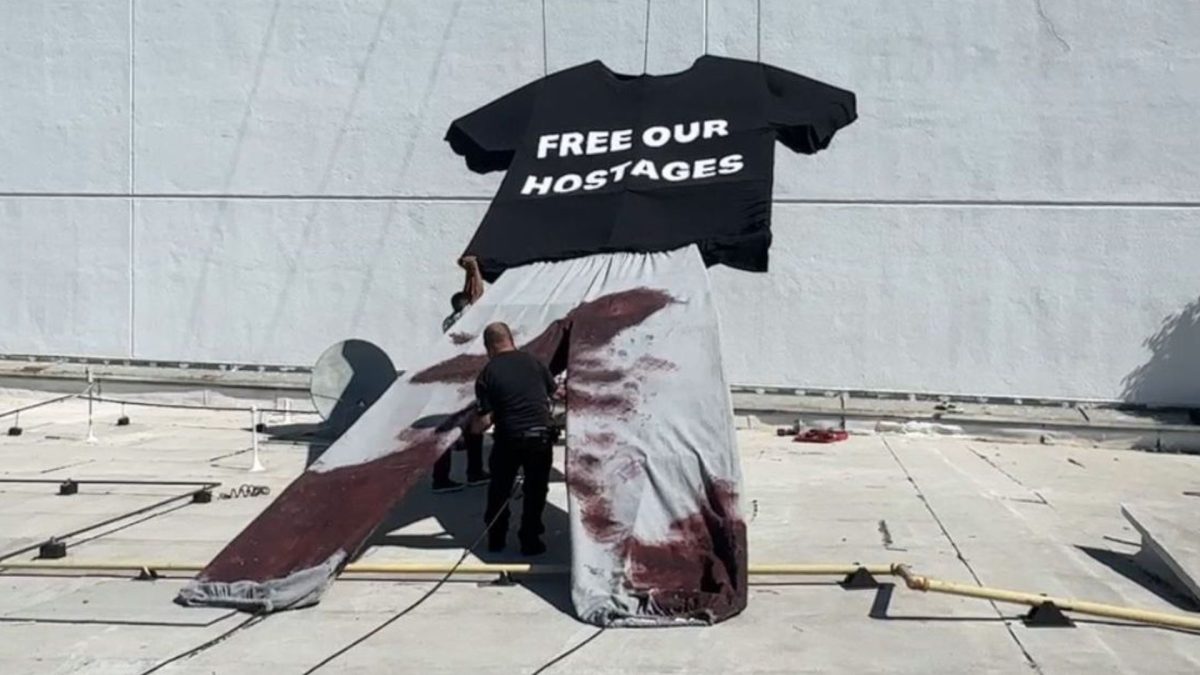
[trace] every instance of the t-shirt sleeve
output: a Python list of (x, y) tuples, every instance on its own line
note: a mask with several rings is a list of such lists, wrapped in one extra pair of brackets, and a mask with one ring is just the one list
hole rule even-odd
[(779, 141), (794, 151), (811, 154), (827, 147), (837, 130), (852, 123), (856, 118), (856, 98), (852, 92), (782, 69), (763, 64), (768, 94), (767, 114), (769, 123), (775, 128)]
[(488, 388), (486, 380), (486, 370), (477, 377), (475, 384), (475, 392), (477, 409), (479, 414), (484, 415), (490, 414), (493, 410), (488, 395)]
[(479, 173), (484, 173), (507, 169), (528, 126), (539, 82), (534, 82), (518, 89), (452, 122), (444, 138), (456, 153), (464, 157), (469, 170)]

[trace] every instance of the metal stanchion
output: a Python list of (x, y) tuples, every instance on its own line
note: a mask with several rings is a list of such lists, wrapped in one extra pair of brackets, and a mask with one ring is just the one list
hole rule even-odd
[(252, 465), (248, 472), (262, 472), (266, 469), (261, 462), (259, 454), (259, 440), (258, 436), (259, 420), (259, 412), (257, 406), (251, 406), (250, 410), (251, 418), (251, 426), (250, 430), (252, 438)]
[(94, 377), (91, 369), (87, 368), (86, 375), (89, 395), (87, 399), (88, 412), (87, 427), (87, 435), (85, 441), (92, 444), (98, 443), (98, 439), (94, 432), (94, 403), (91, 394), (94, 384)]

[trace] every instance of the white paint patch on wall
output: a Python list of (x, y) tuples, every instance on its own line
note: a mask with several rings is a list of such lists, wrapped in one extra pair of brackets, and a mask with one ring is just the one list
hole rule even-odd
[(354, 335), (380, 343), (401, 366), (415, 363), (440, 324), (461, 274), (454, 264), (498, 184), (498, 176), (471, 175), (440, 140), (449, 120), (547, 72), (599, 57), (619, 72), (673, 72), (687, 67), (707, 44), (711, 53), (762, 59), (858, 91), (861, 118), (815, 158), (778, 153), (773, 268), (767, 275), (714, 271), (731, 380), (752, 383), (1200, 403), (1200, 182), (1194, 159), (1200, 152), (1194, 117), (1200, 98), (1200, 7), (1190, 0), (1138, 3), (1123, 0), (961, 1), (800, 3), (776, 0), (672, 0), (639, 0), (452, 0), (291, 0), (105, 0), (91, 3), (9, 3), (0, 31), (0, 308), (0, 352), (309, 364), (329, 343)]

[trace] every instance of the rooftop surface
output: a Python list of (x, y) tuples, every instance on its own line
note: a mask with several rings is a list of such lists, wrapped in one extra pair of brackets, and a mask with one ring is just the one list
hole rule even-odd
[[(395, 617), (434, 586), (438, 575), (397, 578), (347, 576), (335, 583), (317, 607), (272, 615), (229, 633), (248, 618), (229, 611), (178, 607), (171, 602), (188, 574), (137, 582), (129, 575), (0, 571), (0, 673), (142, 673), (183, 654), (159, 673), (300, 673), (384, 626), (319, 669), (318, 673), (726, 673), (730, 672), (1057, 673), (1200, 673), (1200, 635), (1076, 616), (1076, 628), (1032, 628), (1019, 622), (1022, 606), (896, 588), (885, 608), (877, 590), (842, 590), (835, 577), (753, 577), (747, 612), (715, 628), (599, 629), (573, 619), (564, 576), (541, 578), (513, 586), (492, 586), (490, 576), (456, 576), (415, 609)], [(757, 424), (739, 432), (752, 563), (907, 563), (932, 578), (1178, 613), (1195, 612), (1190, 602), (1144, 574), (1133, 561), (1140, 536), (1121, 515), (1121, 503), (1149, 504), (1188, 523), (1199, 503), (1200, 457), (1061, 445), (991, 442), (951, 436), (862, 434), (832, 445), (794, 443)], [(130, 425), (117, 427), (118, 405), (96, 403), (96, 442), (87, 442), (87, 403), (73, 399), (21, 414), (22, 436), (0, 436), (0, 478), (51, 479), (50, 483), (0, 483), (0, 556), (195, 489), (185, 486), (81, 484), (78, 495), (58, 496), (58, 480), (113, 479), (221, 482), (211, 504), (179, 500), (67, 539), (67, 562), (127, 562), (204, 564), (270, 502), (271, 496), (219, 497), (243, 484), (266, 484), (276, 495), (321, 447), (277, 432), (261, 437), (262, 473), (251, 473), (249, 418), (246, 413), (129, 407)], [(394, 516), (389, 532), (362, 556), (364, 562), (454, 562), (481, 529), (482, 489), (434, 497), (422, 485)], [(547, 522), (551, 551), (538, 562), (566, 562), (566, 493), (561, 478), (552, 483)], [(46, 393), (0, 395), (0, 411), (49, 397)], [(285, 421), (276, 414), (266, 420), (275, 432)], [(36, 551), (7, 559), (29, 562)]]

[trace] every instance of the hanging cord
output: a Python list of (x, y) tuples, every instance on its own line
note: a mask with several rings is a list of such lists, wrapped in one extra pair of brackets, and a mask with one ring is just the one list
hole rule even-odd
[(223, 492), (219, 493), (219, 499), (249, 498), (263, 496), (269, 496), (271, 491), (269, 487), (265, 485), (243, 484), (236, 488)]
[(254, 614), (224, 633), (204, 643), (159, 663), (141, 673), (141, 675), (150, 675), (168, 665), (181, 660), (192, 657), (223, 641), (238, 632), (263, 621), (267, 616), (266, 614)]
[(481, 533), (463, 553), (455, 563), (432, 587), (411, 604), (396, 613), (374, 628), (324, 659), (305, 671), (303, 675), (310, 675), (365, 641), (415, 609), (437, 592), (466, 560), (477, 546), (482, 542), (498, 519), (508, 510), (509, 504), (523, 483), (523, 475), (517, 477), (503, 507), (497, 513), (486, 525)]
[(566, 659), (593, 641), (606, 631), (609, 627), (605, 626), (600, 628), (591, 635), (579, 643), (555, 657), (534, 671), (531, 675), (540, 675)]

